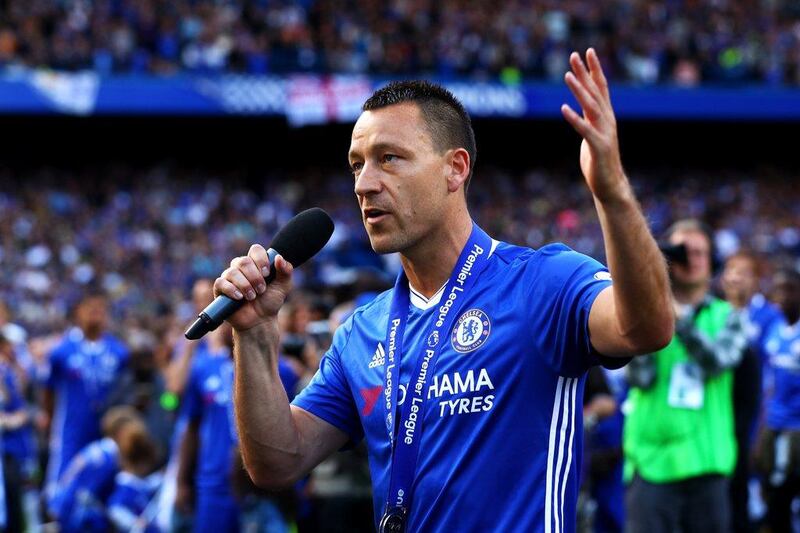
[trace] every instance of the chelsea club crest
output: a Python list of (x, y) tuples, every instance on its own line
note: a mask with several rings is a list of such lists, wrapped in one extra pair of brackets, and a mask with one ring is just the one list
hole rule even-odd
[(490, 334), (491, 324), (487, 315), (481, 310), (476, 308), (465, 312), (459, 318), (452, 332), (451, 339), (451, 343), (453, 347), (457, 352), (464, 353), (470, 352), (480, 347), (486, 340)]

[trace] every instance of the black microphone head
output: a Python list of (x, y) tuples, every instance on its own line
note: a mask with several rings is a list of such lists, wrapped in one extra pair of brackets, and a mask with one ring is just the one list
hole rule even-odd
[(300, 266), (322, 249), (331, 237), (334, 229), (334, 223), (328, 214), (320, 208), (315, 207), (301, 212), (291, 219), (275, 236), (270, 247), (277, 251), (295, 267)]

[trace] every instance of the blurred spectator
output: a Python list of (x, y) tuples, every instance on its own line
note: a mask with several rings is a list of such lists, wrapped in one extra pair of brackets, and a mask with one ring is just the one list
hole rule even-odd
[(379, 75), (430, 74), (448, 77), (494, 78), (513, 82), (521, 78), (555, 80), (562, 75), (569, 50), (595, 46), (612, 79), (640, 84), (667, 83), (689, 86), (701, 83), (737, 83), (800, 84), (800, 57), (797, 53), (800, 12), (791, 0), (726, 2), (708, 0), (667, 2), (614, 0), (601, 6), (587, 0), (521, 2), (512, 0), (491, 3), (456, 0), (430, 0), (366, 2), (362, 0), (288, 0), (280, 3), (251, 0), (210, 2), (138, 0), (112, 0), (64, 2), (53, 0), (12, 0), (4, 3), (0, 37), (0, 65), (76, 70), (92, 69), (104, 75), (118, 72), (168, 75), (181, 71), (206, 74), (223, 72), (272, 73), (299, 72), (371, 73)]
[[(30, 176), (21, 184), (0, 168), (0, 275), (10, 282), (0, 285), (0, 299), (8, 304), (15, 323), (26, 330), (32, 339), (31, 354), (37, 354), (42, 337), (67, 329), (67, 312), (90, 286), (100, 286), (107, 294), (114, 329), (127, 335), (133, 326), (165, 338), (158, 355), (159, 365), (170, 359), (194, 310), (185, 297), (197, 278), (216, 278), (232, 258), (245, 252), (251, 242), (269, 242), (277, 229), (298, 211), (313, 204), (325, 208), (335, 220), (337, 230), (328, 246), (306, 267), (298, 269), (295, 285), (342, 300), (342, 289), (367, 276), (392, 279), (397, 267), (390, 257), (378, 257), (370, 249), (347, 175), (310, 168), (290, 173), (259, 173), (257, 182), (242, 182), (239, 168), (221, 175), (177, 165), (160, 164), (138, 169), (118, 165), (90, 167), (79, 170), (20, 169), (18, 175)], [(800, 256), (800, 199), (791, 172), (763, 169), (753, 173), (723, 169), (714, 172), (715, 188), (707, 187), (708, 174), (697, 170), (655, 170), (633, 169), (634, 184), (654, 232), (661, 233), (679, 216), (693, 216), (711, 223), (722, 258), (744, 248), (774, 260)], [(515, 172), (483, 166), (470, 187), (471, 210), (489, 233), (501, 239), (537, 248), (554, 241), (566, 242), (578, 251), (601, 259), (605, 256), (600, 229), (588, 192), (572, 171), (531, 169)]]
[(0, 444), (0, 472), (2, 472), (2, 496), (0, 502), (5, 518), (4, 528), (9, 531), (22, 530), (25, 523), (23, 499), (26, 490), (30, 488), (36, 458), (31, 425), (32, 411), (27, 405), (21, 394), (17, 367), (11, 342), (0, 333), (0, 434), (2, 438)]
[(800, 493), (800, 273), (793, 269), (783, 269), (776, 273), (773, 280), (774, 299), (783, 312), (784, 318), (773, 325), (767, 334), (766, 349), (773, 378), (773, 389), (766, 394), (766, 425), (759, 441), (759, 463), (765, 479), (762, 485), (765, 490), (768, 508), (767, 523), (772, 533), (793, 532), (792, 502)]
[(624, 500), (622, 438), (623, 418), (621, 407), (627, 392), (622, 369), (611, 370), (601, 367), (595, 367), (589, 370), (584, 391), (584, 426), (586, 433), (585, 446), (587, 450), (584, 461), (586, 476), (583, 483), (585, 516), (588, 530), (597, 533), (622, 533), (625, 524)]
[[(183, 514), (193, 514), (193, 531), (215, 533), (239, 531), (242, 510), (258, 514), (265, 508), (247, 497), (240, 502), (235, 499), (232, 481), (235, 469), (241, 464), (236, 457), (238, 440), (233, 413), (233, 385), (232, 334), (230, 326), (226, 323), (207, 335), (209, 348), (203, 358), (196, 361), (192, 368), (184, 399), (188, 420), (181, 447), (176, 506)], [(298, 380), (291, 368), (283, 360), (280, 364), (280, 375), (285, 388), (291, 396)], [(285, 524), (289, 521), (284, 517), (281, 521)], [(243, 509), (241, 503), (247, 504)]]
[(114, 480), (120, 468), (120, 441), (133, 426), (139, 432), (145, 431), (143, 421), (135, 410), (127, 406), (118, 406), (110, 409), (102, 418), (103, 438), (89, 444), (73, 457), (63, 475), (59, 480), (52, 497), (48, 502), (48, 510), (58, 522), (61, 531), (78, 533), (103, 532), (109, 529), (105, 506), (114, 486)]
[[(199, 363), (209, 350), (209, 340), (212, 335), (196, 341), (188, 341), (183, 335), (183, 330), (176, 325), (166, 331), (166, 342), (169, 360), (164, 363), (162, 370), (165, 388), (161, 395), (161, 405), (165, 410), (176, 411), (181, 405), (184, 391), (193, 367)], [(183, 516), (180, 509), (175, 510), (175, 501), (181, 445), (188, 419), (187, 410), (183, 405), (173, 422), (169, 459), (162, 481), (163, 485), (159, 494), (159, 506), (157, 521), (160, 528), (166, 531), (173, 524), (189, 524), (191, 516)], [(213, 288), (212, 281), (202, 277), (193, 283), (191, 295), (193, 317), (197, 316), (213, 299)]]
[(762, 365), (764, 349), (764, 339), (772, 324), (781, 317), (780, 311), (759, 292), (760, 277), (757, 257), (741, 250), (727, 258), (721, 277), (721, 286), (726, 300), (741, 314), (749, 343), (749, 349), (745, 351), (742, 360), (735, 370), (733, 393), (737, 458), (735, 470), (731, 479), (732, 527), (734, 532), (748, 533), (755, 530), (749, 515), (749, 496), (751, 452), (755, 438), (762, 400)]
[(113, 490), (107, 502), (109, 520), (118, 532), (134, 532), (158, 533), (160, 529), (154, 524), (149, 524), (144, 511), (151, 509), (150, 505), (155, 495), (162, 478), (160, 472), (152, 473), (158, 464), (158, 455), (155, 443), (148, 434), (145, 427), (131, 425), (121, 432), (119, 440), (119, 454), (120, 470), (115, 477)]
[(230, 326), (225, 324), (207, 335), (208, 348), (206, 354), (193, 365), (184, 398), (187, 423), (181, 444), (175, 505), (182, 515), (192, 515), (193, 531), (218, 533), (239, 531), (239, 507), (233, 496), (230, 475), (234, 462), (234, 450), (238, 441), (233, 413), (233, 365), (231, 348), (232, 340)]
[(107, 331), (108, 311), (105, 297), (97, 293), (88, 292), (82, 299), (75, 311), (76, 325), (67, 332), (61, 342), (49, 355), (45, 397), (44, 401), (47, 418), (50, 422), (50, 452), (45, 490), (48, 497), (52, 497), (56, 484), (72, 459), (83, 447), (101, 437), (100, 419), (107, 409), (123, 400), (127, 375), (128, 351), (121, 341)]
[(740, 251), (726, 258), (724, 269), (721, 276), (721, 286), (725, 299), (737, 309), (746, 311), (743, 315), (747, 336), (752, 348), (759, 356), (763, 356), (764, 340), (772, 324), (781, 318), (781, 314), (778, 308), (768, 301), (760, 289), (762, 274), (758, 258), (754, 255), (745, 251)]
[(626, 500), (628, 530), (632, 533), (651, 533), (655, 531), (712, 532), (726, 533), (731, 530), (729, 492), (729, 479), (736, 463), (736, 444), (734, 430), (733, 369), (740, 361), (748, 344), (740, 316), (728, 303), (710, 295), (713, 251), (711, 237), (697, 220), (684, 220), (676, 223), (668, 232), (669, 245), (686, 247), (686, 263), (672, 261), (670, 265), (676, 320), (675, 336), (667, 347), (653, 354), (634, 359), (628, 366), (628, 377), (631, 388), (624, 430), (624, 450), (626, 462), (626, 477), (630, 484)]

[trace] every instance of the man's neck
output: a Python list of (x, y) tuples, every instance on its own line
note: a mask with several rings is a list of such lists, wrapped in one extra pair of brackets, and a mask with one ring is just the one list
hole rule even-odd
[(472, 230), (472, 221), (465, 211), (463, 215), (458, 217), (451, 223), (447, 224), (434, 234), (429, 236), (409, 250), (404, 251), (401, 255), (401, 263), (411, 286), (428, 299), (432, 296), (448, 281), (460, 254), (468, 240)]
[(102, 329), (90, 328), (82, 329), (83, 334), (84, 338), (90, 341), (96, 341), (100, 339), (102, 335)]
[(707, 284), (692, 286), (680, 286), (676, 284), (673, 287), (673, 292), (675, 300), (679, 303), (684, 305), (688, 304), (694, 306), (702, 302), (708, 292), (708, 286)]

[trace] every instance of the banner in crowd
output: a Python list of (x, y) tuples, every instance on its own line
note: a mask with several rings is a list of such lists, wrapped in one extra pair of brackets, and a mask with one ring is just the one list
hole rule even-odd
[[(283, 116), (293, 126), (355, 121), (363, 102), (374, 89), (386, 83), (386, 79), (344, 75), (241, 76), (237, 75), (153, 77), (143, 76), (100, 76), (92, 72), (70, 73), (24, 69), (0, 74), (0, 114), (139, 115), (244, 115)], [(619, 85), (612, 87), (612, 98), (619, 118), (700, 120), (714, 119), (800, 120), (800, 89), (764, 87), (731, 88), (715, 87), (684, 88), (665, 86), (636, 87)], [(517, 85), (484, 82), (436, 80), (444, 84), (462, 101), (472, 116), (502, 118), (559, 118), (561, 103), (574, 101), (565, 85), (544, 83), (524, 83)]]

